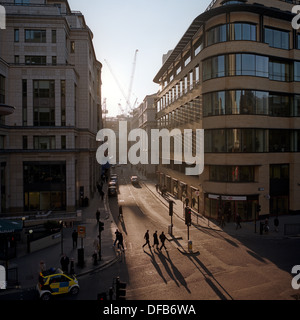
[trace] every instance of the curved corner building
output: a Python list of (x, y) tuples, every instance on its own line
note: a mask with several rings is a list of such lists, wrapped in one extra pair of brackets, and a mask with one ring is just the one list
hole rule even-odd
[(160, 185), (165, 185), (172, 194), (183, 200), (188, 196), (190, 205), (195, 211), (215, 219), (222, 211), (232, 222), (238, 213), (244, 221), (256, 219), (268, 214), (279, 215), (300, 212), (300, 30), (293, 29), (292, 21), (295, 16), (291, 11), (298, 1), (268, 0), (252, 0), (228, 1), (214, 0), (205, 12), (198, 16), (192, 23), (175, 48), (165, 56), (164, 63), (154, 79), (160, 86), (157, 103), (157, 118), (158, 128), (205, 129), (205, 169), (203, 175), (190, 177), (185, 175), (185, 166), (176, 164), (172, 158), (169, 165), (159, 165), (157, 174)]

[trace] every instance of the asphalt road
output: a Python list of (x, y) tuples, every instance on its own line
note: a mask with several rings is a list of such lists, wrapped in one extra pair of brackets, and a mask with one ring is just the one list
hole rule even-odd
[[(218, 232), (205, 228), (198, 229), (192, 226), (190, 230), (190, 238), (193, 242), (193, 251), (197, 254), (183, 254), (188, 251), (187, 236), (187, 228), (181, 218), (173, 217), (173, 238), (167, 236), (171, 241), (166, 241), (167, 251), (163, 248), (161, 252), (153, 247), (150, 251), (147, 246), (143, 249), (145, 231), (150, 229), (150, 242), (154, 243), (152, 235), (157, 229), (159, 235), (163, 230), (166, 234), (170, 221), (168, 209), (155, 197), (143, 183), (138, 186), (131, 186), (130, 177), (134, 172), (124, 170), (125, 174), (120, 180), (120, 193), (118, 199), (110, 199), (110, 206), (114, 219), (124, 236), (126, 249), (120, 261), (108, 269), (88, 276), (81, 280), (82, 291), (78, 299), (94, 299), (97, 292), (107, 291), (112, 286), (113, 278), (119, 276), (121, 280), (127, 283), (127, 300), (261, 300), (292, 300), (299, 296), (291, 286), (292, 275), (291, 270), (294, 265), (300, 264), (299, 245), (300, 239), (282, 239), (276, 240), (245, 237), (234, 238), (223, 232)], [(124, 220), (120, 221), (118, 217), (118, 205), (123, 205)]]

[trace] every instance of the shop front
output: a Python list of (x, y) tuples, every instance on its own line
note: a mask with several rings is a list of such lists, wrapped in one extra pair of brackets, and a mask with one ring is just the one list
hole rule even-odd
[(23, 228), (23, 222), (21, 221), (15, 221), (3, 219), (1, 219), (0, 222), (0, 260), (5, 261), (7, 261), (16, 257), (17, 243), (20, 239), (20, 235)]
[(205, 194), (205, 216), (209, 218), (218, 220), (220, 215), (224, 214), (226, 222), (231, 222), (235, 221), (237, 215), (239, 215), (243, 221), (251, 221), (255, 220), (257, 214), (256, 209), (258, 202), (258, 195), (246, 196), (237, 196), (223, 195)]

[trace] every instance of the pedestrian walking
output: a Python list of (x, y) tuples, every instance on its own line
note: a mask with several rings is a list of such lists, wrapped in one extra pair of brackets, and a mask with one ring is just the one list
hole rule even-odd
[(238, 228), (242, 228), (241, 223), (240, 225), (241, 221), (241, 218), (239, 214), (237, 214), (236, 219), (236, 231)]
[(268, 233), (269, 231), (269, 221), (267, 217), (265, 220), (264, 229), (265, 233)]
[(42, 261), (44, 260), (40, 261), (40, 271), (41, 273), (45, 271), (46, 271), (46, 265), (44, 261)]
[(122, 206), (119, 206), (119, 218), (118, 216), (119, 220), (123, 220), (123, 210)]
[(113, 246), (115, 246), (117, 241), (118, 241), (118, 237), (119, 231), (120, 230), (116, 229), (115, 234), (116, 236)]
[(64, 253), (60, 261), (62, 270), (64, 273), (68, 273), (69, 263), (69, 259), (65, 253)]
[(75, 273), (74, 262), (74, 258), (71, 258), (70, 267), (70, 275), (74, 275)]
[(148, 246), (151, 251), (151, 248), (149, 238), (149, 230), (147, 230), (144, 236), (144, 238), (146, 241), (146, 243), (141, 247), (144, 248), (147, 244)]
[(97, 259), (97, 251), (95, 250), (92, 256), (93, 261), (93, 265), (97, 265), (98, 264)]
[(99, 224), (100, 216), (101, 212), (100, 214), (100, 208), (98, 208), (96, 212), (96, 216), (97, 224)]
[(159, 249), (158, 247), (159, 243), (157, 232), (156, 230), (155, 233), (153, 235), (154, 242), (153, 247), (153, 249), (156, 244), (156, 248)]
[(164, 232), (162, 232), (159, 237), (161, 242), (161, 245), (160, 250), (161, 250), (163, 246), (167, 251), (167, 249), (165, 245), (166, 236), (165, 236)]
[(185, 204), (187, 208), (189, 205), (189, 198), (187, 196), (185, 199)]
[(78, 233), (75, 229), (74, 229), (72, 233), (73, 246), (73, 250), (75, 248), (77, 248)]
[(100, 195), (101, 193), (101, 199), (103, 202), (104, 196), (105, 194), (103, 190), (102, 189)]
[(222, 212), (221, 219), (221, 228), (224, 228), (225, 224), (225, 217), (223, 213)]
[(123, 236), (123, 235), (120, 231), (118, 234), (118, 248), (120, 248), (121, 247), (124, 252)]

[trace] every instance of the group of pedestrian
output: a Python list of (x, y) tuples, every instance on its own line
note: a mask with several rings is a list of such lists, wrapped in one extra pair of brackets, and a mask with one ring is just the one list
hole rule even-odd
[[(167, 251), (165, 244), (166, 237), (163, 231), (158, 238), (158, 234), (156, 230), (153, 234), (153, 243), (152, 247), (156, 246), (157, 251), (158, 250), (160, 250), (164, 247)], [(150, 238), (149, 231), (150, 230), (147, 230), (144, 236), (145, 241), (146, 241), (144, 245), (142, 246), (143, 250), (145, 246), (148, 245), (149, 249), (151, 250)], [(160, 249), (159, 246), (159, 238), (161, 243)]]

